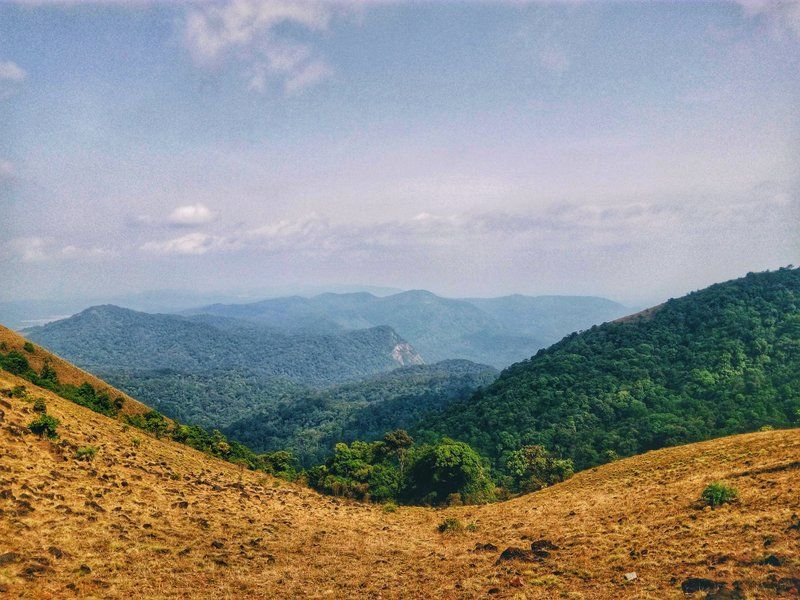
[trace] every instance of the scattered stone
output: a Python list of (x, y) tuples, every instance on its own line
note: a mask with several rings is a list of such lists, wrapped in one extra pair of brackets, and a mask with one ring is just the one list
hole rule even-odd
[(0, 555), (0, 566), (2, 566), (10, 563), (15, 562), (19, 559), (20, 555), (14, 552), (7, 552)]
[(785, 577), (780, 579), (776, 582), (775, 587), (776, 591), (781, 592), (787, 592), (791, 594), (797, 595), (800, 591), (800, 578), (789, 577)]
[(736, 588), (734, 589), (722, 588), (718, 590), (709, 592), (705, 597), (705, 600), (746, 600), (746, 597), (740, 589)]
[(707, 592), (720, 590), (726, 586), (725, 582), (720, 582), (705, 578), (697, 578), (694, 577), (685, 579), (681, 585), (682, 591), (687, 594), (705, 591)]
[(524, 587), (524, 584), (525, 586), (523, 579), (519, 576), (517, 576), (512, 579), (511, 578), (510, 585), (513, 587)]
[(544, 551), (552, 551), (557, 550), (560, 548), (548, 540), (542, 539), (531, 542), (531, 549), (533, 552)]
[(493, 544), (489, 543), (481, 544), (482, 543), (477, 543), (474, 548), (474, 552), (496, 552), (499, 548)]
[(496, 587), (492, 587), (494, 588), (490, 588), (487, 593), (493, 595), (498, 593), (501, 591), (500, 588)]
[(783, 565), (785, 561), (781, 558), (775, 555), (776, 554), (771, 554), (760, 561), (760, 564), (765, 565), (779, 567)]
[(192, 548), (191, 547), (187, 547), (177, 553), (179, 556), (183, 556), (187, 555), (191, 552)]
[(59, 559), (63, 557), (64, 555), (63, 551), (58, 548), (54, 546), (49, 546), (48, 551), (54, 558)]
[(81, 564), (78, 570), (80, 574), (86, 575), (92, 572), (92, 568), (85, 564)]
[(45, 573), (49, 571), (49, 567), (44, 564), (32, 564), (23, 569), (22, 576), (29, 579), (32, 579)]
[(85, 504), (86, 507), (96, 511), (99, 512), (106, 512), (106, 511), (101, 505), (94, 501), (86, 501)]
[(629, 573), (625, 573), (624, 577), (626, 581), (632, 581), (636, 580), (638, 576), (636, 572), (627, 572)]
[(215, 541), (212, 541), (211, 546), (217, 549), (221, 549), (224, 547), (224, 543), (221, 542), (217, 540), (213, 540)]
[(523, 562), (537, 562), (542, 558), (530, 550), (514, 547), (507, 547), (500, 555), (496, 562), (496, 564), (506, 561), (511, 561), (515, 560)]

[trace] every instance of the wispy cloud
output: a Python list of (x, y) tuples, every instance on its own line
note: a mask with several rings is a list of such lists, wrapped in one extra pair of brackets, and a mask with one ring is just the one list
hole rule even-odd
[(290, 25), (309, 32), (322, 32), (328, 29), (335, 13), (341, 9), (341, 5), (312, 1), (272, 0), (235, 0), (224, 4), (211, 4), (194, 7), (187, 12), (183, 26), (183, 37), (185, 45), (197, 64), (204, 68), (215, 69), (226, 63), (238, 63), (250, 89), (265, 92), (273, 82), (280, 85), (286, 94), (295, 94), (324, 80), (333, 73), (333, 69), (323, 57), (319, 56), (310, 43), (288, 33), (281, 26)]
[(201, 255), (222, 249), (227, 243), (225, 239), (221, 237), (199, 232), (195, 232), (182, 236), (162, 241), (152, 241), (144, 243), (140, 248), (146, 252), (167, 255)]
[(167, 219), (167, 223), (172, 226), (181, 227), (188, 227), (206, 224), (212, 221), (216, 215), (208, 207), (201, 203), (181, 206), (175, 208), (170, 214)]
[(71, 244), (64, 245), (58, 244), (54, 239), (34, 236), (11, 239), (6, 245), (6, 253), (19, 259), (24, 263), (29, 263), (86, 259), (97, 259), (115, 256), (115, 252), (109, 249), (97, 247), (82, 247)]
[(800, 38), (800, 1), (796, 0), (735, 0), (743, 9), (746, 15), (752, 18), (763, 19), (771, 28), (773, 33), (780, 36), (787, 34), (793, 35)]
[(27, 72), (17, 64), (11, 61), (6, 61), (0, 60), (0, 100), (6, 99), (15, 94), (21, 84), (27, 77)]

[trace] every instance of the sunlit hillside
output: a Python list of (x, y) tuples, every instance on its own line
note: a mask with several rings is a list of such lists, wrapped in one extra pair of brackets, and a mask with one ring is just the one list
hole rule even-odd
[[(0, 590), (9, 597), (44, 598), (82, 597), (215, 598), (307, 597), (312, 598), (504, 598), (660, 598), (683, 597), (685, 590), (729, 590), (728, 598), (796, 597), (800, 581), (797, 545), (800, 538), (800, 430), (760, 432), (654, 452), (576, 474), (572, 480), (505, 503), (440, 509), (401, 507), (394, 510), (321, 496), (306, 488), (232, 465), (171, 441), (158, 440), (137, 429), (74, 404), (5, 371), (0, 371)], [(739, 500), (712, 510), (697, 503), (704, 488), (718, 479), (739, 490)], [(29, 433), (36, 399), (44, 399), (49, 414), (60, 420), (55, 440)], [(61, 378), (88, 376), (52, 358)], [(5, 344), (16, 346), (21, 339), (4, 331)], [(77, 456), (89, 446), (96, 452), (88, 461)], [(455, 519), (450, 531), (438, 531), (445, 519)], [(24, 397), (11, 389), (25, 384)]]

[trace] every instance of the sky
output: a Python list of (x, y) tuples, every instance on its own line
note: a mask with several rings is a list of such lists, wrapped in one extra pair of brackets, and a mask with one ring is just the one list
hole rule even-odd
[(0, 0), (0, 301), (102, 297), (164, 289), (252, 297), (289, 289), (347, 285), (429, 290), (447, 296), (495, 296), (507, 294), (592, 294), (642, 306), (747, 273), (800, 262), (800, 3), (751, 0), (724, 2), (442, 2), (241, 0), (210, 2)]

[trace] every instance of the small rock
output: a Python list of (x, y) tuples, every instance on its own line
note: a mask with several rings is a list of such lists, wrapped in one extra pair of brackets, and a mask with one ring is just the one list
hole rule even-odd
[(63, 551), (56, 547), (52, 546), (48, 548), (48, 552), (57, 559), (58, 559), (62, 558), (64, 554)]
[(765, 565), (779, 567), (783, 565), (785, 561), (781, 558), (775, 555), (776, 554), (771, 554), (760, 561), (760, 564)]
[(474, 548), (474, 552), (478, 552), (482, 551), (487, 552), (496, 552), (499, 548), (493, 544), (489, 543), (481, 544), (482, 543), (477, 543)]
[(511, 578), (510, 585), (513, 587), (524, 587), (524, 584), (525, 586), (523, 579), (519, 576), (517, 576), (512, 579)]
[(500, 562), (516, 560), (524, 562), (537, 562), (541, 558), (530, 550), (514, 547), (508, 547), (501, 553), (496, 562), (498, 565)]
[(83, 564), (79, 566), (78, 572), (84, 575), (91, 573), (92, 572), (92, 568), (85, 564)]
[(624, 577), (626, 581), (632, 581), (636, 580), (638, 576), (636, 572), (627, 572), (629, 573), (625, 573)]
[(225, 546), (224, 545), (222, 542), (215, 540), (213, 542), (212, 540), (211, 546), (217, 549), (221, 549)]
[(705, 578), (699, 578), (691, 577), (693, 578), (688, 578), (681, 583), (681, 588), (684, 593), (694, 593), (704, 591), (717, 591), (725, 587), (725, 582), (719, 582)]
[(7, 552), (0, 555), (0, 566), (14, 562), (18, 560), (20, 556), (18, 553), (12, 552)]

